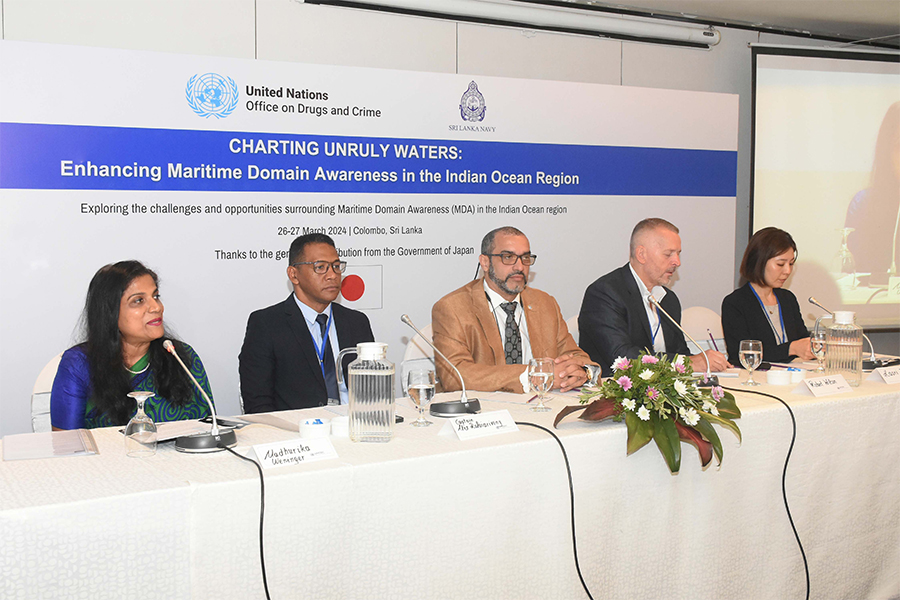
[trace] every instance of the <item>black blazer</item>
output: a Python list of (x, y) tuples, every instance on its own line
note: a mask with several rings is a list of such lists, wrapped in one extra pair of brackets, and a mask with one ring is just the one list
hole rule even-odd
[[(722, 323), (729, 360), (733, 365), (740, 365), (739, 356), (740, 341), (750, 339), (762, 341), (763, 347), (763, 360), (771, 362), (787, 362), (795, 357), (789, 354), (790, 342), (810, 336), (804, 323), (797, 299), (789, 290), (774, 288), (775, 295), (779, 302), (784, 319), (785, 332), (788, 342), (778, 345), (766, 315), (749, 284), (747, 283), (723, 299), (721, 311)], [(774, 324), (780, 329), (780, 321)]]
[[(249, 317), (244, 340), (239, 357), (239, 371), (241, 392), (245, 414), (324, 406), (327, 402), (327, 391), (312, 338), (302, 313), (291, 294), (284, 302), (253, 312)], [(375, 341), (367, 316), (362, 313), (332, 302), (333, 320), (340, 348), (355, 347), (358, 343)], [(342, 368), (346, 377), (347, 364), (355, 359), (354, 355), (344, 357)]]
[[(627, 264), (598, 279), (588, 287), (585, 293), (579, 316), (579, 344), (603, 370), (603, 376), (610, 376), (612, 362), (619, 356), (635, 358), (646, 349), (652, 352), (652, 336), (649, 322), (637, 284)], [(666, 353), (671, 359), (676, 354), (688, 355), (689, 350), (682, 333), (665, 315), (660, 313), (661, 328), (666, 342)], [(681, 314), (680, 302), (674, 292), (666, 288), (667, 292), (660, 304), (675, 320), (680, 322)]]

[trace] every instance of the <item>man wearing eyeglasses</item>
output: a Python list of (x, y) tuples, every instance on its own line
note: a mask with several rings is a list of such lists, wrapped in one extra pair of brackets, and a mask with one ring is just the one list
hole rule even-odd
[[(375, 341), (369, 321), (365, 314), (334, 303), (341, 289), (342, 274), (348, 264), (339, 259), (333, 240), (324, 234), (309, 234), (296, 238), (290, 246), (287, 273), (294, 291), (285, 301), (252, 313), (249, 318), (242, 348), (239, 357), (239, 372), (244, 413), (267, 412), (347, 403), (346, 385), (338, 385), (335, 366), (340, 348), (355, 347), (358, 343)], [(344, 362), (349, 363), (353, 358), (348, 356)], [(346, 363), (340, 367), (346, 372)]]
[[(557, 302), (549, 294), (527, 286), (529, 272), (538, 257), (531, 253), (528, 238), (514, 227), (503, 227), (489, 232), (483, 239), (478, 263), (485, 275), (450, 293), (435, 304), (432, 311), (432, 320), (434, 343), (460, 371), (468, 389), (483, 391), (503, 391), (521, 393), (528, 391), (527, 366), (531, 358), (555, 358), (554, 387), (564, 391), (579, 387), (598, 374), (600, 370), (577, 345), (568, 330)], [(445, 391), (461, 390), (460, 383), (454, 372), (439, 358), (435, 368)]]

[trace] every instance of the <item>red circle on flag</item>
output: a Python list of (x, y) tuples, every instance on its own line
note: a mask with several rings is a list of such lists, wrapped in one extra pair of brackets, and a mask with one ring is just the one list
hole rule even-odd
[(354, 274), (344, 278), (341, 285), (341, 292), (344, 298), (349, 301), (357, 301), (362, 297), (365, 291), (365, 284), (362, 278)]

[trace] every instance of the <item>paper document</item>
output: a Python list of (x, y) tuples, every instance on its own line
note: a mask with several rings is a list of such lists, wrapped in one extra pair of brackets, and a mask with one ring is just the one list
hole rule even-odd
[(91, 431), (84, 429), (72, 430), (37, 433), (8, 435), (3, 438), (3, 461), (91, 455), (99, 453)]

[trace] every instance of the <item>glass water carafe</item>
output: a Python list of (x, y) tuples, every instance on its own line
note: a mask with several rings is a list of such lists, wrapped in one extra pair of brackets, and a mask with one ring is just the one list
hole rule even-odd
[(395, 414), (394, 399), (394, 381), (395, 369), (394, 364), (386, 360), (387, 344), (375, 342), (359, 343), (356, 348), (348, 348), (340, 351), (336, 366), (339, 383), (343, 383), (343, 371), (340, 367), (343, 356), (348, 353), (356, 353), (359, 357), (349, 365), (347, 383), (349, 402), (349, 435), (353, 442), (387, 442), (392, 440)]
[(860, 385), (862, 378), (863, 329), (855, 324), (855, 313), (851, 311), (835, 311), (833, 325), (827, 328), (826, 333), (825, 368), (827, 374), (839, 374), (843, 375), (848, 384), (855, 387)]

